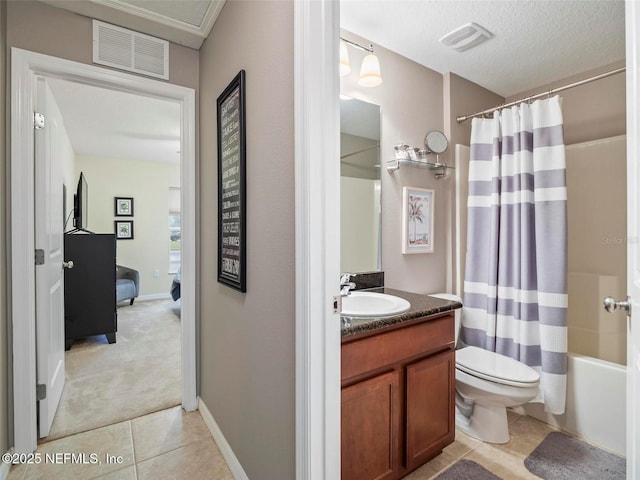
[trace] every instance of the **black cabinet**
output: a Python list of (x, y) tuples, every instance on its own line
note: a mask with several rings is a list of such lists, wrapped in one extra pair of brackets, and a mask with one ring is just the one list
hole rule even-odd
[(109, 343), (115, 343), (117, 326), (116, 297), (115, 293), (116, 275), (116, 242), (114, 234), (93, 234), (77, 233), (64, 235), (65, 262), (73, 261), (73, 268), (67, 268), (64, 273), (65, 321), (65, 346), (67, 350), (71, 347), (73, 340), (89, 336), (105, 334)]

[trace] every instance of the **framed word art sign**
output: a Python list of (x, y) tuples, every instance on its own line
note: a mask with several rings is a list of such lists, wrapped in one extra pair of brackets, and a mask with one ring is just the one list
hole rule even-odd
[(245, 71), (242, 69), (217, 99), (218, 177), (218, 281), (242, 292), (246, 292), (246, 170), (245, 103)]

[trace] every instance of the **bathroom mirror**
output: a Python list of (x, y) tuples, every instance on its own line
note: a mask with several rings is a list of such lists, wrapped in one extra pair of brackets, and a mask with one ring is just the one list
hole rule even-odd
[(446, 151), (448, 147), (448, 141), (446, 137), (443, 132), (437, 131), (428, 132), (425, 138), (425, 146), (427, 150), (431, 153), (440, 154)]
[(380, 182), (380, 106), (355, 99), (341, 99), (341, 146), (340, 150), (341, 164), (341, 272), (360, 272), (381, 270)]

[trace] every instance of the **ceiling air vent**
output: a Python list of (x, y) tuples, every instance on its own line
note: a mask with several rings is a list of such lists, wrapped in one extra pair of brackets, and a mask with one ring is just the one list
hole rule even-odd
[(153, 37), (102, 22), (93, 20), (93, 62), (124, 70), (168, 80), (169, 76), (169, 42), (164, 40)]
[(494, 35), (484, 28), (472, 22), (455, 29), (438, 40), (446, 46), (450, 47), (458, 52), (462, 52), (470, 49), (491, 38)]

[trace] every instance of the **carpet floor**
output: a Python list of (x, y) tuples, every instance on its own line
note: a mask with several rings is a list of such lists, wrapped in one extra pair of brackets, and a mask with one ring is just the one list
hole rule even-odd
[(123, 304), (118, 309), (118, 325), (117, 340), (115, 344), (108, 344), (104, 335), (91, 337), (75, 342), (65, 356), (66, 383), (50, 434), (40, 443), (131, 419), (181, 404), (181, 331), (179, 303), (168, 300), (140, 301), (131, 306)]

